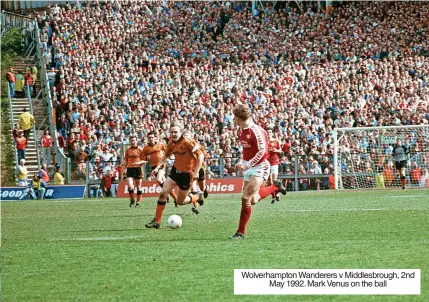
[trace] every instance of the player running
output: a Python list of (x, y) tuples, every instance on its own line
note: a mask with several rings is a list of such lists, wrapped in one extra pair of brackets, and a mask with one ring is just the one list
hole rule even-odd
[[(135, 207), (139, 207), (141, 205), (142, 191), (141, 185), (142, 177), (142, 165), (146, 163), (143, 151), (143, 149), (137, 145), (137, 137), (132, 135), (129, 139), (131, 146), (126, 149), (124, 159), (124, 169), (126, 169), (127, 183), (130, 200), (129, 206), (132, 207), (135, 203)], [(134, 182), (136, 183), (137, 189), (137, 203), (136, 203), (134, 191), (135, 192)]]
[[(273, 128), (269, 128), (267, 129), (268, 139), (268, 149), (269, 155), (267, 159), (270, 165), (270, 174), (268, 180), (268, 185), (272, 185), (276, 180), (277, 182), (280, 159), (278, 154), (282, 152), (281, 148), (280, 147), (280, 142), (274, 137)], [(274, 193), (272, 195), (272, 202), (270, 203), (274, 204), (275, 202), (280, 200), (278, 194)]]
[(396, 145), (393, 150), (392, 154), (395, 164), (395, 166), (400, 175), (401, 185), (402, 183), (402, 189), (405, 190), (406, 186), (406, 169), (407, 157), (409, 152), (408, 148), (404, 145), (402, 143), (400, 139), (397, 139)]
[[(166, 152), (167, 146), (164, 144), (158, 142), (154, 132), (152, 131), (148, 133), (148, 143), (143, 149), (143, 158), (148, 161), (151, 168), (150, 172), (154, 171), (160, 162)], [(165, 164), (164, 162), (157, 171), (157, 173), (153, 174), (159, 184), (162, 188), (166, 179)], [(171, 191), (170, 194), (173, 198), (176, 202), (177, 197), (174, 191)], [(167, 201), (168, 203), (168, 196)]]
[(262, 128), (254, 123), (251, 117), (251, 112), (248, 106), (241, 104), (233, 108), (234, 120), (234, 124), (239, 126), (240, 130), (238, 134), (240, 142), (243, 147), (242, 159), (239, 161), (238, 166), (241, 171), (243, 171), (244, 183), (242, 197), (242, 205), (238, 229), (229, 239), (243, 239), (245, 234), (246, 228), (252, 212), (252, 205), (263, 199), (273, 193), (281, 192), (283, 195), (287, 193), (281, 182), (275, 181), (272, 185), (261, 188), (262, 183), (268, 179), (270, 167), (267, 160), (268, 156), (268, 139), (267, 132)]
[[(199, 170), (199, 175), (197, 181), (196, 181), (198, 185), (199, 190), (204, 193), (203, 194), (204, 198), (208, 198), (208, 190), (207, 190), (205, 174), (206, 163), (204, 160), (203, 162), (200, 169)], [(197, 148), (201, 150), (202, 151), (204, 155), (204, 159), (205, 159), (209, 158), (207, 150), (200, 144), (198, 142), (196, 146), (194, 149), (196, 150)], [(188, 139), (192, 139), (192, 135), (191, 131), (187, 130), (183, 131), (183, 136)], [(197, 190), (191, 189), (195, 192)]]
[(165, 182), (158, 200), (156, 210), (155, 217), (152, 221), (145, 225), (148, 228), (154, 228), (159, 229), (168, 194), (174, 189), (176, 185), (179, 187), (179, 192), (177, 198), (177, 204), (180, 205), (193, 204), (192, 211), (197, 214), (199, 213), (199, 206), (204, 203), (202, 198), (197, 194), (190, 194), (191, 186), (194, 180), (198, 178), (198, 173), (204, 159), (204, 155), (198, 148), (195, 150), (196, 143), (192, 140), (183, 137), (181, 125), (173, 124), (170, 129), (171, 140), (168, 143), (166, 152), (160, 162), (154, 170), (153, 173), (157, 173), (160, 168), (172, 153), (175, 157), (173, 166), (170, 173)]

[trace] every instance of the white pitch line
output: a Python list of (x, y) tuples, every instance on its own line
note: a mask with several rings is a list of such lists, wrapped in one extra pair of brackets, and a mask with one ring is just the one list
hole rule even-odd
[[(395, 209), (376, 208), (351, 208), (349, 209), (306, 209), (288, 210), (284, 210), (287, 212), (324, 212), (343, 211), (378, 211), (393, 210)], [(399, 209), (402, 210), (410, 210), (408, 209)]]
[(66, 238), (56, 239), (54, 240), (63, 241), (114, 241), (121, 240), (134, 239), (143, 238), (146, 236), (123, 236), (119, 237), (118, 236), (114, 237), (86, 237), (70, 238)]
[(385, 197), (392, 198), (406, 198), (421, 197), (427, 197), (429, 200), (429, 194), (425, 194), (427, 195), (401, 195), (387, 196)]

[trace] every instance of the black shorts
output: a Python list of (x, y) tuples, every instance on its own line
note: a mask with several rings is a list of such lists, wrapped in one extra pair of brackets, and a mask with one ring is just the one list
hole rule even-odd
[(399, 170), (406, 167), (406, 160), (402, 161), (395, 161), (395, 166), (397, 170)]
[(136, 179), (141, 179), (143, 174), (142, 172), (142, 168), (140, 167), (135, 167), (133, 168), (127, 168), (127, 172), (126, 173), (128, 179), (130, 177)]
[(178, 171), (175, 166), (173, 166), (169, 175), (169, 176), (172, 180), (176, 182), (177, 185), (181, 190), (186, 191), (190, 189), (192, 184), (193, 177), (190, 173)]
[(204, 168), (200, 168), (199, 173), (198, 181), (202, 181), (205, 180), (205, 172)]

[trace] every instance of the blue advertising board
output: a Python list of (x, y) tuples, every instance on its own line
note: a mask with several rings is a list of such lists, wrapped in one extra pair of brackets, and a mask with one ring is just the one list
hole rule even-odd
[[(85, 190), (85, 185), (57, 185), (55, 186), (47, 186), (44, 199), (80, 199), (84, 198)], [(26, 187), (0, 187), (0, 198), (2, 201), (6, 201), (27, 200), (31, 199), (30, 194), (30, 189)]]

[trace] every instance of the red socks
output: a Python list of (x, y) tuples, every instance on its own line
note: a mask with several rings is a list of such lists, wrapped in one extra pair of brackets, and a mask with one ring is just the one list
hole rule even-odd
[(251, 215), (252, 211), (252, 207), (250, 206), (245, 206), (247, 207), (242, 207), (241, 212), (240, 218), (239, 225), (237, 232), (243, 234), (244, 236), (246, 229), (246, 227)]
[(258, 194), (259, 192), (260, 198), (261, 200), (270, 195), (274, 193), (279, 190), (278, 189), (277, 186), (273, 185), (269, 185), (271, 186), (262, 187), (260, 188)]

